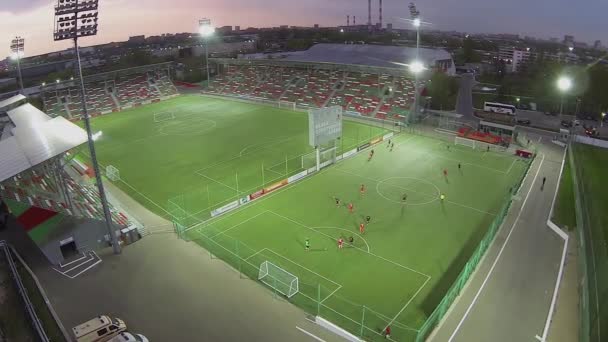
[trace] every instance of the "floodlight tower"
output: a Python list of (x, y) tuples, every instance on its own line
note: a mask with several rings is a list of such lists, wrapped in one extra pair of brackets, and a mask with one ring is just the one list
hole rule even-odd
[(199, 20), (199, 32), (204, 41), (205, 55), (205, 63), (207, 79), (207, 88), (209, 87), (210, 77), (209, 71), (208, 50), (208, 43), (209, 37), (213, 34), (215, 30), (211, 23), (210, 19), (204, 18)]
[(21, 92), (23, 95), (24, 91), (23, 80), (21, 71), (20, 62), (21, 57), (23, 57), (24, 53), (24, 38), (18, 36), (11, 40), (10, 50), (11, 48), (11, 59), (17, 60), (17, 66), (19, 82)]
[(424, 69), (423, 65), (420, 61), (419, 53), (420, 47), (420, 30), (421, 24), (420, 13), (417, 9), (414, 3), (410, 3), (408, 7), (410, 12), (412, 23), (416, 30), (416, 57), (415, 62), (411, 64), (410, 71), (415, 74), (415, 85), (414, 106), (414, 110), (413, 114), (417, 116), (418, 110), (419, 82), (418, 77), (419, 73)]
[(564, 99), (565, 94), (571, 89), (572, 85), (572, 81), (570, 77), (566, 76), (561, 76), (557, 81), (557, 88), (560, 90), (561, 94), (560, 105), (560, 117), (563, 115)]
[(121, 250), (116, 234), (116, 230), (113, 224), (108, 204), (96, 155), (93, 136), (90, 123), (90, 119), (86, 102), (86, 96), (80, 56), (78, 44), (78, 38), (97, 35), (98, 25), (98, 4), (99, 0), (57, 0), (57, 4), (55, 7), (54, 41), (73, 40), (74, 46), (75, 62), (75, 71), (76, 75), (80, 80), (80, 90), (83, 115), (88, 138), (88, 144), (104, 215), (105, 221), (110, 238), (114, 253), (119, 254)]

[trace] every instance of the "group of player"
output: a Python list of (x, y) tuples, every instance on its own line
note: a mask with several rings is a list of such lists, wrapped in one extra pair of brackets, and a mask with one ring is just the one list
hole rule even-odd
[[(394, 147), (394, 142), (389, 139), (386, 147), (391, 149), (388, 151), (392, 152)], [(371, 161), (375, 153), (374, 149), (371, 149), (368, 156), (368, 162)]]

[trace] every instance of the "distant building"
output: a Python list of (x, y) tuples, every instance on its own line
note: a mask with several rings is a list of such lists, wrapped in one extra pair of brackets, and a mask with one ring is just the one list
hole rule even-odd
[(529, 49), (521, 50), (523, 49), (516, 49), (513, 47), (508, 47), (504, 46), (499, 48), (499, 59), (504, 61), (507, 66), (507, 72), (510, 73), (519, 72), (523, 70), (530, 61), (535, 60), (537, 56), (535, 52), (534, 52)]
[(235, 26), (234, 30), (236, 31), (240, 31), (241, 30), (240, 26)]
[(393, 30), (393, 25), (392, 23), (388, 23), (386, 28), (388, 32), (392, 32)]
[(572, 35), (565, 35), (563, 40), (563, 44), (571, 46), (574, 44), (574, 36)]
[(596, 40), (594, 43), (593, 48), (596, 50), (602, 50), (602, 47), (601, 40)]
[(314, 24), (314, 28), (317, 29), (319, 28), (319, 24)]
[(232, 26), (224, 26), (216, 28), (216, 32), (220, 34), (230, 34), (232, 31)]
[(589, 45), (587, 43), (583, 42), (574, 42), (572, 46), (575, 48), (580, 49), (585, 49), (589, 47)]
[(144, 35), (140, 35), (136, 36), (130, 36), (127, 42), (130, 44), (143, 44), (147, 41), (146, 40)]
[(559, 42), (559, 38), (553, 37), (549, 39), (550, 42), (557, 43)]

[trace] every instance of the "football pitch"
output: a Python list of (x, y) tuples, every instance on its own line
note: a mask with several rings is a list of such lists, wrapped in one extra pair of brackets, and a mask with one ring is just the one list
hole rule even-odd
[[(393, 340), (412, 341), (425, 320), (435, 308), (458, 275), (527, 169), (527, 162), (505, 154), (475, 150), (424, 136), (401, 133), (392, 139), (395, 146), (391, 152), (385, 141), (373, 147), (376, 153), (369, 162), (367, 150), (221, 216), (208, 220), (210, 211), (223, 203), (242, 197), (308, 167), (308, 118), (304, 113), (258, 105), (196, 96), (182, 96), (171, 100), (93, 119), (94, 130), (104, 132), (97, 144), (100, 163), (118, 167), (121, 179), (116, 184), (153, 212), (168, 217), (170, 199), (186, 208), (192, 220), (186, 236), (249, 277), (257, 280), (260, 265), (268, 260), (298, 278), (298, 293), (288, 300), (310, 313), (321, 316), (366, 339), (380, 339), (382, 330), (390, 324)], [(387, 132), (384, 128), (344, 120), (344, 135), (337, 147), (338, 155)], [(371, 219), (361, 234), (358, 227), (368, 215)], [(338, 238), (346, 239), (345, 248), (338, 249)], [(269, 288), (280, 288), (280, 284), (270, 281)], [(346, 208), (349, 202), (355, 207), (352, 213)], [(311, 249), (304, 248), (307, 239)], [(360, 192), (362, 183), (367, 191)]]

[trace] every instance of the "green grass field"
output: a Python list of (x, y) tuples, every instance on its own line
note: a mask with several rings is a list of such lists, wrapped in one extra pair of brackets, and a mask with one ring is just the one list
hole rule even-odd
[(579, 191), (584, 200), (583, 214), (585, 226), (581, 227), (585, 238), (583, 242), (586, 246), (584, 256), (586, 260), (588, 281), (590, 334), (590, 341), (604, 341), (608, 335), (608, 210), (608, 191), (608, 179), (605, 174), (608, 167), (608, 150), (598, 147), (581, 144), (573, 144), (573, 152), (578, 172)]
[[(384, 142), (374, 147), (376, 155), (368, 162), (366, 151), (224, 215), (193, 226), (187, 236), (252, 279), (257, 279), (259, 264), (268, 260), (299, 278), (299, 293), (289, 300), (311, 313), (320, 315), (366, 339), (381, 339), (380, 332), (388, 323), (392, 326), (394, 340), (413, 340), (418, 330), (451, 286), (508, 197), (511, 188), (516, 187), (527, 167), (526, 162), (504, 154), (474, 150), (426, 137), (402, 133), (394, 138), (395, 148), (391, 153)], [(145, 206), (160, 214), (167, 215), (167, 201), (183, 193), (182, 204), (200, 221), (208, 218), (210, 209), (237, 195), (236, 175), (240, 197), (261, 188), (263, 168), (265, 183), (269, 184), (301, 169), (301, 155), (309, 152), (307, 116), (302, 113), (224, 100), (189, 96), (94, 119), (93, 128), (104, 132), (97, 145), (101, 162), (119, 167), (122, 181), (116, 183)], [(341, 150), (346, 151), (386, 131), (380, 128), (345, 121)], [(162, 123), (154, 123), (154, 114), (170, 110), (175, 118)], [(341, 250), (337, 248), (336, 239), (354, 237), (354, 243)], [(368, 214), (372, 218), (364, 234), (360, 234), (358, 226)], [(346, 203), (354, 203), (354, 213), (347, 212)], [(366, 194), (358, 193), (361, 183), (367, 186)], [(310, 239), (311, 249), (306, 251), (303, 244)], [(341, 199), (341, 206), (336, 206), (334, 197)], [(401, 202), (402, 194), (407, 194), (406, 204)], [(440, 193), (446, 195), (444, 202), (439, 199)], [(441, 173), (448, 169), (447, 178)]]
[(573, 183), (571, 171), (569, 163), (565, 163), (564, 168), (560, 182), (554, 216), (555, 223), (570, 230), (574, 229), (576, 226), (575, 207)]
[[(94, 131), (103, 131), (103, 136), (96, 144), (101, 166), (113, 165), (119, 169), (121, 180), (117, 185), (151, 210), (165, 217), (170, 217), (168, 202), (171, 198), (189, 212), (192, 223), (210, 218), (210, 210), (239, 197), (262, 188), (262, 183), (269, 185), (301, 170), (303, 154), (305, 167), (311, 167), (314, 160), (313, 150), (308, 144), (307, 114), (267, 106), (194, 96), (183, 96), (162, 102), (135, 108), (118, 113), (94, 118), (92, 125)], [(351, 149), (363, 141), (368, 141), (374, 136), (381, 136), (387, 130), (352, 122), (344, 122), (344, 135), (337, 147), (338, 152)], [(86, 145), (82, 151), (87, 154)]]

